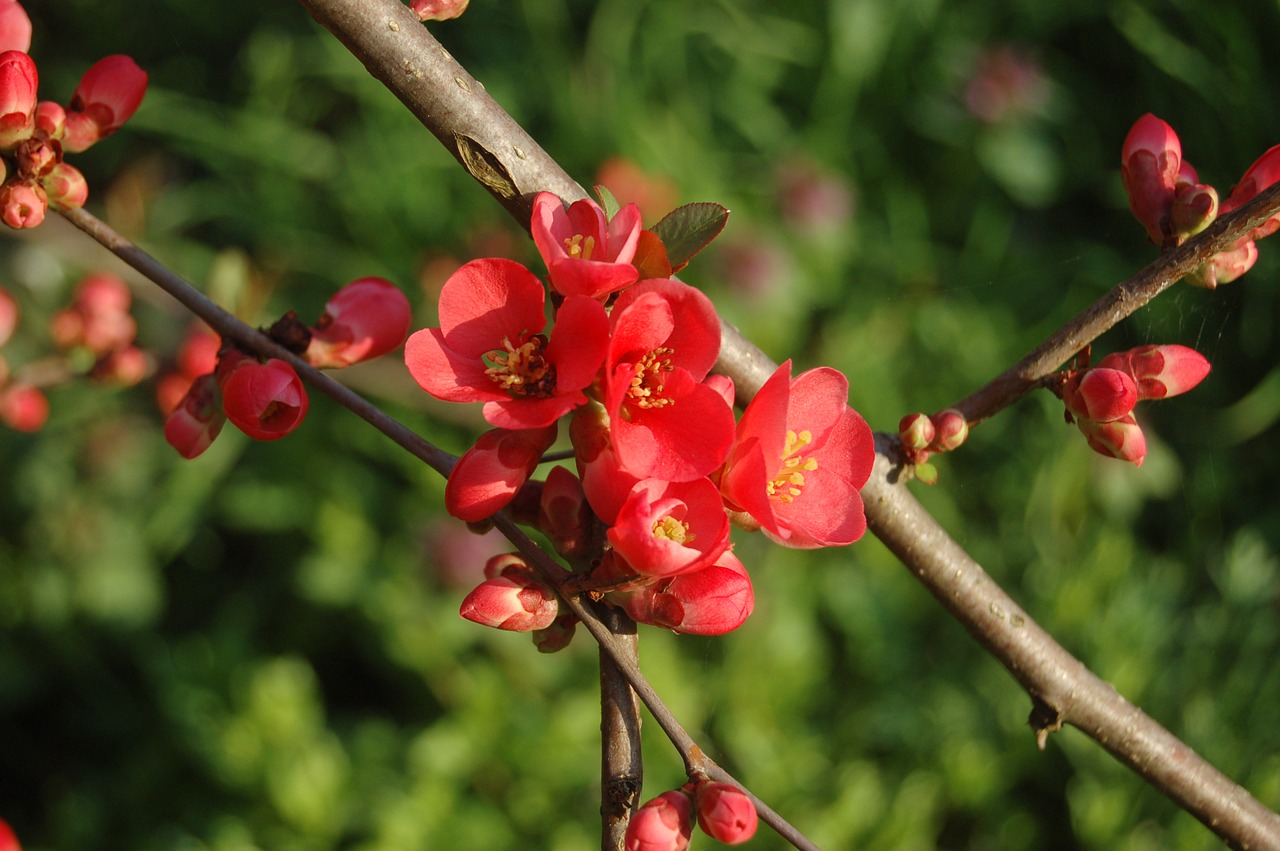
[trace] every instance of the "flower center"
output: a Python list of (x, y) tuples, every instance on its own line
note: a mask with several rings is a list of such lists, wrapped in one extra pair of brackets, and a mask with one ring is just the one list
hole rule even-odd
[(585, 237), (580, 234), (577, 234), (564, 240), (564, 244), (567, 255), (572, 258), (586, 260), (590, 260), (594, 251), (595, 243), (594, 237)]
[(678, 544), (685, 545), (695, 541), (696, 535), (690, 532), (688, 524), (667, 515), (654, 523), (652, 531), (655, 538), (670, 540)]
[(782, 459), (782, 466), (775, 478), (766, 485), (768, 495), (785, 503), (790, 503), (801, 493), (805, 484), (805, 473), (818, 469), (817, 460), (811, 457), (806, 458), (799, 453), (812, 442), (812, 433), (806, 430), (798, 433), (788, 429)]
[(674, 350), (667, 347), (660, 347), (651, 351), (635, 363), (635, 372), (631, 380), (627, 393), (632, 404), (642, 408), (658, 408), (673, 404), (674, 400), (664, 395), (663, 373), (673, 371), (670, 356)]
[(544, 354), (548, 341), (544, 335), (534, 335), (518, 346), (513, 345), (509, 337), (502, 338), (503, 350), (495, 350), (488, 353), (488, 361), (494, 365), (485, 369), (486, 375), (514, 397), (528, 397), (547, 398), (554, 395), (556, 380), (555, 366), (547, 360)]

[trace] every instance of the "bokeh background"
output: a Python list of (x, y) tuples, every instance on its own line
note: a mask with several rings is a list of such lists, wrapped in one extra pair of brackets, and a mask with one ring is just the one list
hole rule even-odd
[[(256, 444), (228, 428), (204, 457), (184, 463), (163, 441), (152, 381), (124, 391), (79, 381), (51, 390), (52, 419), (38, 434), (0, 431), (0, 810), (29, 849), (168, 849), (230, 851), (598, 848), (598, 720), (594, 645), (580, 635), (566, 652), (541, 657), (526, 639), (462, 622), (456, 608), (495, 544), (442, 515), (442, 481), (322, 396), (302, 429), (277, 444)], [(653, 222), (675, 203), (714, 199), (734, 210), (727, 232), (684, 274), (775, 358), (846, 370), (854, 403), (876, 429), (892, 430), (902, 413), (943, 408), (999, 372), (1074, 313), (1156, 255), (1127, 211), (1117, 175), (1119, 146), (1132, 120), (1150, 110), (1174, 124), (1202, 178), (1224, 190), (1280, 135), (1275, 59), (1280, 7), (1269, 1), (826, 0), (475, 0), (464, 17), (431, 30), (581, 183), (603, 180)], [(1280, 631), (1277, 627), (1280, 455), (1280, 246), (1263, 242), (1258, 266), (1217, 293), (1178, 287), (1098, 342), (1099, 354), (1153, 341), (1194, 345), (1214, 362), (1214, 374), (1191, 395), (1140, 409), (1152, 451), (1141, 470), (1091, 453), (1048, 394), (1028, 399), (976, 430), (964, 450), (940, 461), (942, 483), (916, 490), (953, 534), (1068, 649), (1265, 802), (1280, 807)], [(1035, 748), (1024, 693), (873, 538), (836, 552), (792, 553), (744, 536), (737, 545), (756, 582), (757, 612), (735, 635), (703, 640), (642, 628), (643, 668), (707, 749), (824, 848), (910, 849), (1214, 849), (1214, 837), (1072, 729)], [(386, 275), (411, 294), (418, 328), (435, 323), (432, 295), (459, 262), (481, 255), (536, 260), (520, 229), (334, 40), (291, 3), (30, 2), (42, 95), (64, 101), (93, 59), (126, 51), (151, 73), (152, 90), (122, 133), (77, 159), (93, 185), (90, 208), (250, 322), (267, 323), (290, 307), (313, 319), (335, 287), (359, 275)], [(43, 325), (86, 272), (119, 267), (54, 216), (44, 229), (0, 240), (0, 282), (22, 300), (23, 326), (4, 352), (14, 366), (47, 354)], [(431, 404), (393, 355), (340, 376), (443, 447), (460, 452), (481, 429), (478, 412)], [(141, 340), (162, 372), (191, 321), (166, 296), (132, 276)], [(679, 760), (649, 724), (646, 798), (680, 783)], [(784, 847), (765, 829), (750, 848)]]

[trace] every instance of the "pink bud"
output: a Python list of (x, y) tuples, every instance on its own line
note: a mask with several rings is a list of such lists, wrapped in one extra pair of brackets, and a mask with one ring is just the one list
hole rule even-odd
[(0, 346), (2, 346), (10, 339), (18, 321), (19, 309), (16, 300), (4, 289), (0, 287)]
[(1109, 368), (1101, 366), (1072, 373), (1063, 387), (1062, 398), (1069, 412), (1076, 417), (1103, 422), (1109, 422), (1120, 418), (1132, 411), (1139, 398), (1135, 380), (1124, 370), (1117, 368)]
[(753, 588), (744, 566), (732, 553), (726, 552), (711, 566), (659, 583), (651, 589), (643, 589), (636, 594), (652, 593), (647, 604), (647, 617), (637, 619), (649, 624), (670, 629), (678, 633), (700, 635), (721, 635), (738, 628), (750, 615), (754, 608)]
[(1163, 244), (1166, 234), (1166, 223), (1181, 165), (1181, 147), (1177, 135), (1167, 123), (1149, 113), (1136, 121), (1123, 143), (1121, 161), (1121, 175), (1133, 215), (1145, 227), (1152, 242), (1158, 245)]
[(928, 449), (937, 452), (945, 452), (954, 450), (964, 443), (967, 438), (968, 426), (965, 416), (956, 409), (947, 409), (934, 415), (930, 418), (935, 429), (935, 436)]
[(6, 225), (14, 229), (33, 228), (39, 226), (44, 220), (47, 210), (47, 198), (43, 188), (32, 182), (9, 179), (0, 188), (0, 217)]
[(449, 476), (445, 492), (445, 507), (451, 515), (467, 522), (476, 522), (490, 517), (506, 506), (515, 496), (537, 466), (541, 456), (555, 441), (558, 429), (554, 423), (546, 428), (517, 430), (493, 429), (482, 435), (457, 463)]
[(113, 55), (101, 59), (86, 71), (72, 97), (67, 114), (64, 149), (71, 152), (83, 151), (96, 142), (114, 132), (135, 113), (146, 91), (148, 76), (129, 56)]
[(1212, 186), (1201, 184), (1184, 184), (1176, 191), (1170, 212), (1170, 224), (1175, 235), (1181, 238), (1192, 236), (1204, 230), (1218, 215), (1219, 203), (1218, 194)]
[(1090, 447), (1102, 455), (1132, 462), (1140, 467), (1146, 455), (1145, 436), (1133, 415), (1129, 414), (1119, 419), (1106, 423), (1085, 419), (1077, 419), (1076, 425), (1086, 437)]
[(57, 162), (40, 182), (46, 191), (49, 204), (56, 209), (66, 210), (77, 209), (83, 206), (87, 201), (89, 188), (83, 174), (78, 169), (66, 162)]
[[(1241, 206), (1262, 191), (1280, 180), (1280, 145), (1272, 147), (1250, 166), (1222, 204), (1220, 212), (1224, 214)], [(1280, 213), (1269, 218), (1250, 233), (1250, 239), (1257, 240), (1273, 233), (1280, 228)]]
[(524, 632), (548, 628), (558, 615), (558, 602), (553, 594), (530, 576), (523, 576), (514, 571), (509, 571), (498, 577), (487, 579), (475, 588), (464, 600), (460, 608), (460, 615), (467, 620), (483, 625), (505, 630)]
[(410, 7), (422, 21), (434, 20), (438, 21), (456, 18), (464, 12), (469, 4), (469, 0), (410, 0)]
[(12, 383), (0, 389), (0, 421), (17, 431), (34, 432), (42, 428), (48, 418), (49, 412), (48, 400), (40, 389), (26, 384)]
[(0, 851), (22, 851), (15, 834), (7, 823), (0, 818)]
[(8, 50), (0, 54), (0, 148), (9, 149), (19, 142), (31, 136), (35, 128), (35, 111), (37, 99), (38, 73), (34, 61), (24, 51)]
[(542, 653), (552, 653), (560, 651), (569, 645), (575, 632), (578, 618), (571, 613), (557, 616), (549, 627), (534, 631), (533, 636), (535, 647)]
[(587, 548), (591, 514), (581, 482), (572, 472), (560, 465), (549, 470), (541, 491), (538, 527), (550, 540), (558, 553), (570, 560), (585, 553)]
[(626, 831), (624, 845), (625, 851), (685, 851), (689, 847), (692, 831), (693, 805), (688, 795), (676, 790), (667, 792), (647, 802), (633, 814)]
[(293, 431), (302, 421), (308, 409), (309, 401), (305, 389), (292, 366), (283, 360), (271, 359), (263, 364), (252, 361), (235, 366), (222, 380), (221, 388), (224, 414), (231, 423), (252, 438), (264, 441), (279, 439)]
[(190, 459), (195, 458), (207, 449), (220, 432), (226, 418), (219, 403), (216, 380), (211, 373), (197, 378), (191, 384), (186, 394), (166, 419), (164, 430), (165, 439), (183, 458)]
[(0, 0), (0, 51), (14, 50), (24, 52), (29, 50), (32, 34), (32, 24), (23, 7), (15, 0)]
[(921, 413), (914, 413), (904, 416), (899, 423), (899, 433), (903, 446), (910, 450), (916, 451), (925, 450), (934, 440), (936, 436), (936, 428), (928, 416)]
[(14, 160), (16, 174), (21, 178), (35, 180), (44, 176), (60, 161), (61, 153), (57, 146), (46, 139), (34, 135), (16, 144), (12, 153)]
[(698, 824), (701, 829), (715, 840), (730, 845), (742, 844), (752, 838), (757, 828), (758, 818), (755, 806), (750, 797), (737, 787), (724, 782), (703, 782), (696, 787), (694, 793)]
[(110, 352), (98, 361), (90, 371), (89, 376), (94, 380), (113, 383), (124, 386), (132, 386), (141, 381), (150, 372), (150, 363), (145, 353), (135, 346), (129, 345)]
[(411, 320), (411, 308), (403, 292), (392, 283), (382, 278), (369, 277), (355, 280), (338, 291), (326, 305), (325, 311), (314, 327), (310, 345), (305, 354), (307, 361), (318, 367), (344, 367), (389, 352), (405, 341)]
[(52, 101), (41, 101), (37, 104), (35, 116), (36, 129), (50, 139), (61, 140), (65, 132), (66, 110), (59, 104)]
[(1195, 387), (1207, 376), (1211, 368), (1204, 356), (1189, 347), (1173, 344), (1160, 345), (1148, 345), (1107, 356), (1099, 365), (1124, 370), (1134, 378), (1140, 399), (1158, 399), (1181, 394)]

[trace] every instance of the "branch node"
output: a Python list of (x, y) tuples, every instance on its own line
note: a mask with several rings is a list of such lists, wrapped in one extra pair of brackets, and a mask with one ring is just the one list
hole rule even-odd
[(1035, 733), (1038, 750), (1045, 751), (1049, 734), (1059, 731), (1063, 725), (1064, 719), (1061, 713), (1038, 697), (1033, 697), (1033, 707), (1027, 721)]

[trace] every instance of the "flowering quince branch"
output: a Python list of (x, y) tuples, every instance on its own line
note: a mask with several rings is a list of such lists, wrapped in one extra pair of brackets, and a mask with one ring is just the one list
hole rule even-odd
[[(1235, 847), (1280, 847), (1280, 819), (1092, 674), (1039, 628), (941, 528), (899, 481), (899, 441), (879, 436), (876, 466), (862, 491), (869, 527), (1010, 672), (1029, 692), (1036, 707), (1032, 722), (1039, 737), (1067, 722), (1079, 727)], [(403, 11), (395, 0), (300, 0), (330, 30), (457, 156), (455, 137), (486, 138), (489, 152), (501, 165), (508, 194), (495, 193), (523, 224), (533, 193), (545, 189), (571, 202), (585, 197), (585, 193), (492, 102), (423, 28), (402, 26)], [(1082, 314), (995, 381), (956, 405), (968, 423), (983, 420), (1034, 388), (1089, 341), (1270, 218), (1280, 206), (1280, 192), (1273, 188), (1164, 256)], [(726, 323), (716, 370), (733, 377), (739, 400), (751, 398), (777, 367), (757, 348)], [(434, 88), (413, 82), (429, 78), (437, 82)], [(407, 67), (414, 71), (412, 82), (400, 71)], [(493, 192), (483, 175), (477, 178)]]

